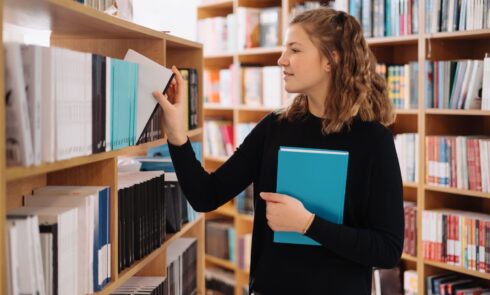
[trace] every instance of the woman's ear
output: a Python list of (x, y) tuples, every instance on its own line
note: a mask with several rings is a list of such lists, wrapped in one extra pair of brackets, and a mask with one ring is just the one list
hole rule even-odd
[[(328, 58), (324, 57), (323, 58), (323, 67), (326, 72), (331, 72), (331, 64)], [(337, 52), (338, 51), (332, 51), (332, 57), (337, 65), (338, 63), (340, 58)]]

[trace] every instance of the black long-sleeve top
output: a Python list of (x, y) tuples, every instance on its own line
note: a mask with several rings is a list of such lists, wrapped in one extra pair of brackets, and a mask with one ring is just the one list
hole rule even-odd
[[(254, 188), (254, 217), (250, 273), (250, 289), (263, 295), (278, 294), (370, 294), (372, 267), (391, 268), (398, 264), (402, 252), (404, 223), (402, 197), (403, 191), (400, 171), (392, 134), (387, 128), (376, 122), (364, 122), (355, 117), (350, 129), (346, 127), (341, 132), (324, 136), (321, 131), (321, 119), (309, 113), (301, 120), (294, 122), (283, 120), (279, 121), (276, 114), (271, 113), (258, 123), (232, 156), (215, 172), (208, 174), (196, 159), (189, 141), (181, 147), (170, 145), (170, 152), (180, 184), (191, 205), (198, 211), (211, 211), (226, 203), (253, 182)], [(260, 198), (259, 192), (276, 192), (277, 160), (279, 146), (302, 147), (348, 151), (349, 155), (343, 224), (334, 224), (316, 216), (306, 235), (322, 245), (314, 246), (273, 243), (273, 232), (267, 224), (266, 213), (266, 202)]]

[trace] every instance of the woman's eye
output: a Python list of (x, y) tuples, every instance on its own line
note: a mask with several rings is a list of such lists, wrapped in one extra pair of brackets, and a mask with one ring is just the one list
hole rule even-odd
[(299, 50), (295, 49), (291, 49), (292, 52), (296, 53), (301, 52)]

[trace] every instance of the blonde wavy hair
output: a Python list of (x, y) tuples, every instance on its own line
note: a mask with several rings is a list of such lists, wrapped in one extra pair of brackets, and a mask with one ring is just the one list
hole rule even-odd
[[(386, 81), (375, 71), (376, 65), (376, 58), (368, 46), (359, 23), (347, 13), (323, 7), (318, 9), (310, 10), (297, 15), (291, 20), (290, 25), (300, 24), (309, 36), (322, 55), (326, 57), (331, 65), (332, 86), (325, 100), (325, 110), (322, 130), (324, 134), (336, 133), (342, 130), (345, 126), (350, 127), (354, 117), (359, 116), (362, 121), (377, 121), (386, 126), (392, 124), (395, 119), (395, 113), (387, 94)], [(278, 111), (279, 119), (287, 119), (291, 121), (303, 118), (308, 112), (308, 101), (306, 95), (298, 94), (289, 106)], [(333, 54), (334, 50), (338, 56), (338, 63), (336, 63)]]

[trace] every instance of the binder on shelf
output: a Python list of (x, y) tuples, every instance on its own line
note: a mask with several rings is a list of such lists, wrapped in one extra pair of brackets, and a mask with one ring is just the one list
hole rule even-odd
[[(296, 198), (302, 202), (306, 209), (314, 213), (324, 219), (337, 224), (343, 223), (343, 217), (348, 160), (349, 152), (332, 150), (281, 146), (278, 153), (277, 184), (276, 189), (277, 193), (285, 194)], [(288, 232), (278, 231), (274, 233), (274, 242), (279, 243), (299, 244), (308, 245), (321, 245), (308, 237), (295, 232)]]

